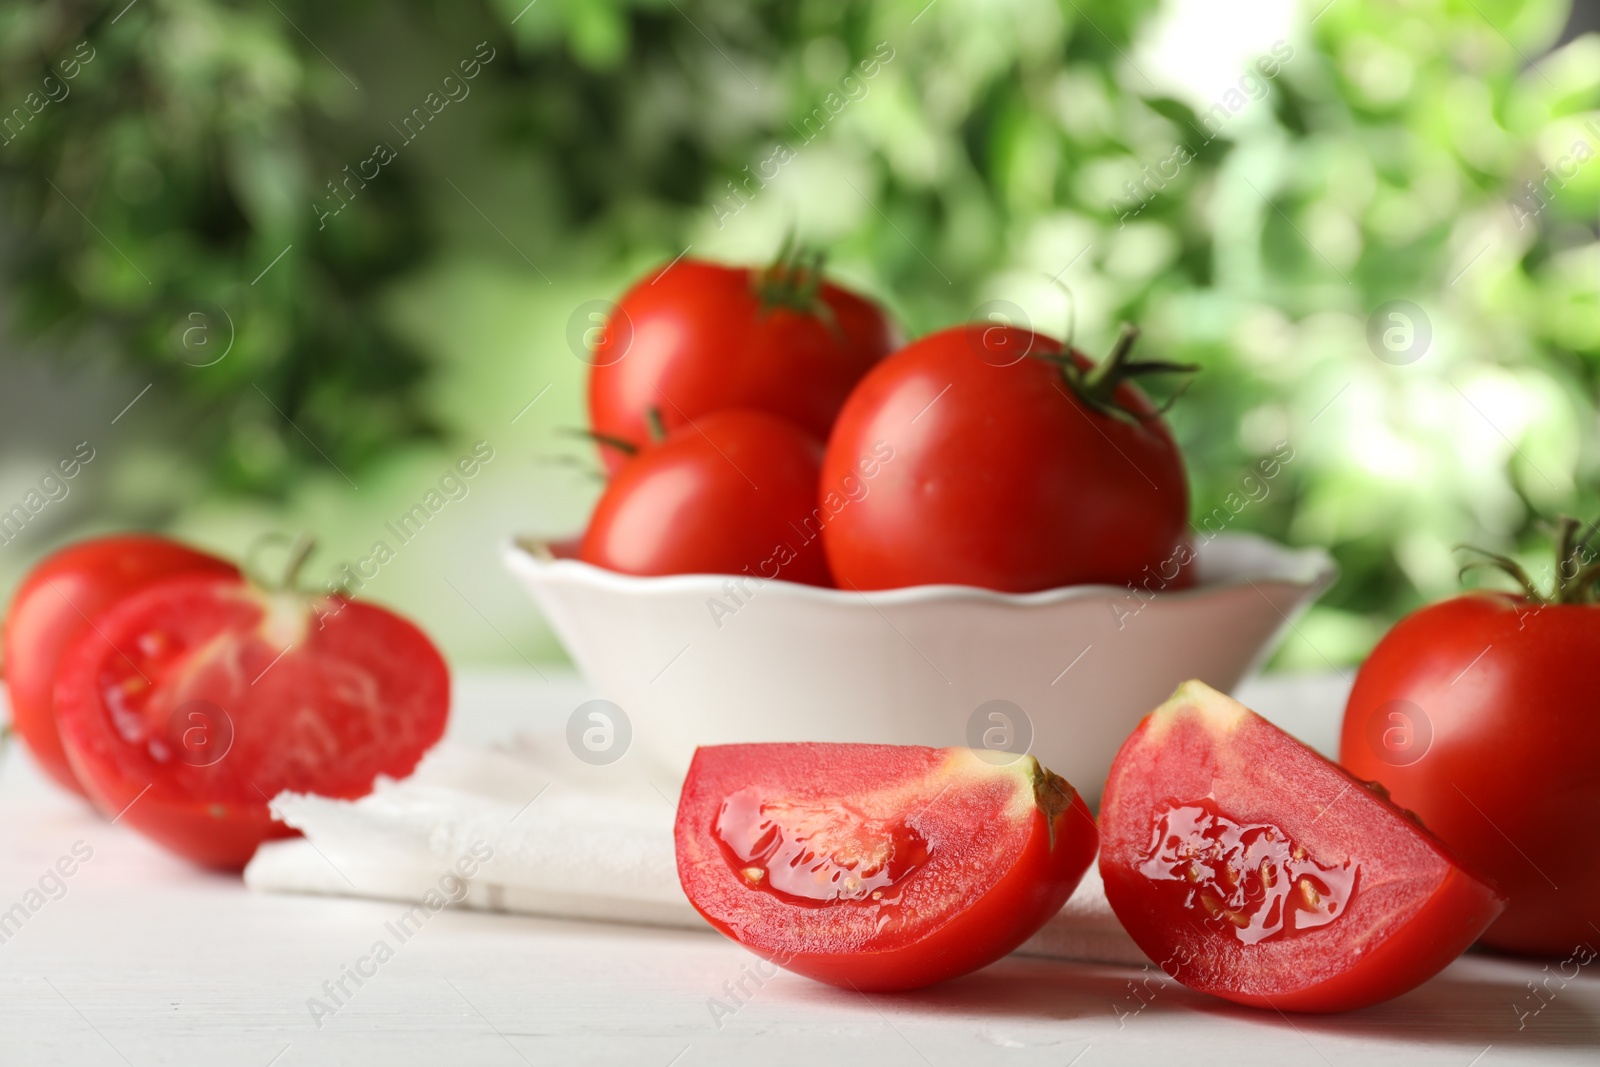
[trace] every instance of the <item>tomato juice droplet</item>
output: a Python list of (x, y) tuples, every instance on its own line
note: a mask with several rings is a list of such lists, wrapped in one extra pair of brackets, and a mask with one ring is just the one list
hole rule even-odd
[(837, 802), (807, 802), (765, 798), (757, 787), (745, 787), (728, 796), (721, 804), (713, 831), (730, 866), (746, 885), (769, 892), (786, 902), (813, 906), (852, 902), (874, 905), (894, 903), (889, 892), (928, 861), (929, 848), (924, 838), (901, 818), (874, 819)]
[(1171, 883), (1172, 892), (1181, 895), (1185, 906), (1201, 912), (1203, 921), (1234, 932), (1240, 942), (1251, 945), (1327, 925), (1347, 911), (1355, 890), (1359, 867), (1349, 858), (1339, 865), (1325, 866), (1271, 823), (1241, 823), (1220, 812), (1209, 799), (1185, 803), (1172, 802), (1153, 824), (1150, 844), (1138, 871), (1153, 882)]

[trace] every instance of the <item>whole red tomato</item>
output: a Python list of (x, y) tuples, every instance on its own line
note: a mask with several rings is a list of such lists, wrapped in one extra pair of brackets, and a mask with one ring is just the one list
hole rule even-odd
[(141, 535), (119, 535), (79, 542), (48, 557), (28, 573), (15, 595), (6, 618), (3, 638), (5, 673), (13, 724), (38, 764), (59, 784), (81, 794), (85, 792), (68, 763), (57, 728), (53, 693), (58, 665), (65, 648), (90, 627), (90, 619), (115, 601), (158, 580), (185, 573), (236, 576), (234, 565), (164, 538)]
[(720, 408), (753, 408), (786, 418), (822, 441), (851, 388), (894, 344), (893, 330), (883, 310), (871, 301), (823, 280), (815, 266), (783, 261), (767, 269), (736, 268), (683, 258), (639, 282), (618, 303), (593, 349), (589, 393), (590, 423), (609, 471), (616, 472), (628, 456), (608, 440), (640, 447), (651, 441), (650, 422), (653, 409), (669, 431)]
[(261, 841), (295, 832), (272, 818), (268, 801), (284, 790), (347, 798), (370, 793), (377, 776), (404, 777), (443, 733), (449, 706), (449, 671), (433, 643), (409, 621), (374, 605), (255, 586), (234, 575), (185, 575), (150, 584), (96, 614), (93, 628), (66, 647), (58, 672), (55, 700), (62, 742), (77, 776), (101, 810), (195, 863), (224, 870), (243, 867)]
[[(1600, 756), (1600, 700), (1595, 695), (1594, 668), (1600, 660), (1600, 604), (1543, 602), (1535, 596), (1477, 592), (1429, 606), (1400, 621), (1380, 642), (1359, 671), (1344, 715), (1340, 761), (1359, 777), (1377, 780), (1474, 868), (1498, 883), (1511, 899), (1507, 910), (1482, 938), (1484, 944), (1510, 952), (1563, 955), (1600, 935)], [(1576, 592), (1566, 580), (1558, 597)]]
[(949, 583), (1022, 593), (1084, 583), (1141, 583), (1163, 589), (1187, 557), (1188, 487), (1179, 450), (1157, 411), (1127, 378), (1145, 372), (1193, 369), (1170, 364), (1127, 362), (1135, 331), (1127, 327), (1111, 358), (1099, 366), (1048, 337), (1017, 328), (973, 324), (946, 329), (908, 345), (868, 373), (842, 409), (823, 462), (823, 484), (838, 484), (879, 448), (893, 450), (863, 497), (837, 513), (823, 530), (829, 564), (840, 586), (867, 589)]
[(739, 574), (818, 585), (831, 585), (817, 530), (825, 519), (818, 502), (819, 443), (799, 427), (760, 411), (728, 409), (702, 416), (640, 452), (611, 481), (596, 508), (582, 542), (578, 557), (595, 565), (638, 576), (694, 573)]

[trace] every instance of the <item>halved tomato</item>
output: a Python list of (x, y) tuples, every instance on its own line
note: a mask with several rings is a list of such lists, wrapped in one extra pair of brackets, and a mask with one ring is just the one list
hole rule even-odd
[(83, 793), (63, 751), (55, 716), (54, 687), (58, 666), (67, 646), (90, 627), (90, 619), (116, 600), (157, 580), (188, 573), (238, 575), (233, 564), (162, 537), (132, 533), (93, 539), (74, 544), (49, 556), (30, 571), (15, 594), (6, 618), (3, 639), (4, 672), (14, 726), (40, 767), (62, 786)]
[(105, 610), (63, 656), (55, 694), (61, 736), (76, 776), (102, 809), (177, 853), (205, 866), (234, 870), (247, 863), (260, 840), (293, 834), (268, 811), (269, 799), (286, 790), (350, 798), (370, 793), (377, 775), (405, 776), (443, 733), (449, 706), (449, 671), (432, 642), (407, 620), (370, 604), (261, 589), (234, 577), (179, 577), (149, 586)]
[(1118, 753), (1106, 786), (1099, 820), (1104, 840), (1099, 863), (1111, 907), (1140, 948), (1170, 976), (1188, 986), (1241, 1004), (1289, 1011), (1332, 1012), (1362, 1007), (1400, 995), (1437, 973), (1475, 941), (1505, 906), (1498, 890), (1464, 870), (1444, 846), (1372, 784), (1359, 780), (1232, 699), (1192, 680), (1142, 722)]
[(1083, 800), (1069, 784), (1026, 756), (999, 763), (996, 755), (959, 748), (813, 743), (700, 747), (690, 767), (679, 805), (675, 833), (679, 878), (691, 903), (715, 928), (774, 964), (827, 983), (866, 991), (915, 989), (978, 969), (1016, 948), (1064, 905), (1094, 856), (1098, 833)]

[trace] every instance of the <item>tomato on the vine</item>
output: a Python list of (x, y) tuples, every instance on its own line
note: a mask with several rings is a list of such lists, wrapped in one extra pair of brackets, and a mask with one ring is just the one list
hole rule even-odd
[(1187, 541), (1188, 489), (1180, 451), (1157, 410), (1129, 379), (1138, 375), (1194, 368), (1128, 359), (1136, 331), (1127, 327), (1110, 357), (1099, 366), (1048, 337), (1017, 328), (974, 324), (946, 329), (911, 343), (873, 369), (850, 396), (833, 431), (822, 468), (825, 485), (847, 477), (878, 442), (887, 442), (895, 456), (875, 479), (870, 495), (842, 510), (823, 530), (829, 564), (842, 588), (875, 589), (934, 584), (957, 584), (1021, 593), (1085, 583), (1137, 583), (1153, 590), (1180, 586), (1192, 551)]
[(76, 543), (49, 556), (29, 572), (13, 598), (4, 627), (3, 661), (13, 725), (39, 766), (57, 783), (80, 794), (85, 792), (67, 761), (56, 722), (54, 684), (63, 652), (78, 636), (90, 629), (92, 617), (131, 592), (164, 578), (181, 574), (237, 575), (237, 569), (229, 562), (161, 537), (134, 534), (109, 536)]
[(608, 469), (614, 473), (624, 465), (629, 449), (650, 443), (652, 410), (670, 431), (721, 408), (752, 408), (788, 419), (822, 441), (852, 386), (894, 346), (894, 330), (883, 310), (872, 301), (822, 279), (817, 262), (801, 263), (785, 256), (766, 269), (729, 267), (685, 257), (644, 278), (617, 303), (591, 352), (588, 400), (592, 429)]
[(613, 477), (595, 509), (579, 550), (579, 558), (597, 566), (634, 575), (703, 574), (739, 574), (818, 585), (831, 585), (817, 529), (826, 519), (818, 511), (818, 472), (822, 446), (805, 431), (781, 419), (755, 410), (725, 409), (700, 417), (644, 449)]
[(146, 586), (110, 606), (65, 650), (54, 691), (62, 742), (77, 777), (103, 811), (202, 866), (233, 870), (244, 866), (261, 840), (293, 834), (269, 812), (269, 800), (285, 790), (348, 798), (370, 793), (377, 776), (404, 777), (443, 733), (449, 706), (449, 671), (434, 645), (411, 622), (371, 604), (257, 587), (234, 575), (178, 576)]
[(1401, 621), (1378, 643), (1361, 668), (1349, 698), (1341, 735), (1340, 759), (1355, 775), (1381, 780), (1398, 803), (1416, 812), (1432, 830), (1509, 894), (1509, 907), (1481, 939), (1486, 945), (1511, 952), (1562, 956), (1600, 936), (1600, 828), (1600, 721), (1594, 693), (1595, 664), (1600, 662), (1600, 604), (1594, 599), (1600, 569), (1571, 519), (1561, 523), (1558, 574), (1553, 594), (1541, 593), (1514, 562), (1496, 556), (1524, 585), (1523, 593), (1473, 592), (1421, 609)]

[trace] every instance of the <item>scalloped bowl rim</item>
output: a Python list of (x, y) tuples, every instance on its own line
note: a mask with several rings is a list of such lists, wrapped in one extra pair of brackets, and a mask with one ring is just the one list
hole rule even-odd
[[(1137, 586), (1101, 583), (1064, 586), (1028, 593), (1008, 593), (980, 587), (954, 584), (925, 585), (869, 590), (831, 588), (757, 576), (720, 573), (695, 573), (658, 576), (640, 576), (610, 570), (574, 558), (543, 555), (529, 546), (549, 544), (541, 539), (513, 537), (503, 543), (502, 557), (513, 569), (546, 577), (567, 577), (584, 584), (651, 597), (710, 587), (720, 588), (728, 580), (743, 577), (763, 583), (761, 588), (776, 588), (785, 596), (822, 603), (847, 604), (864, 600), (875, 606), (966, 600), (1018, 607), (1034, 607), (1140, 591)], [(1215, 538), (1241, 548), (1249, 546), (1273, 557), (1273, 566), (1262, 566), (1258, 572), (1227, 574), (1182, 590), (1155, 590), (1165, 600), (1191, 599), (1242, 586), (1271, 582), (1321, 591), (1334, 582), (1339, 569), (1326, 549), (1319, 546), (1292, 548), (1256, 534), (1228, 532)], [(1204, 554), (1210, 543), (1198, 546), (1196, 554)]]

